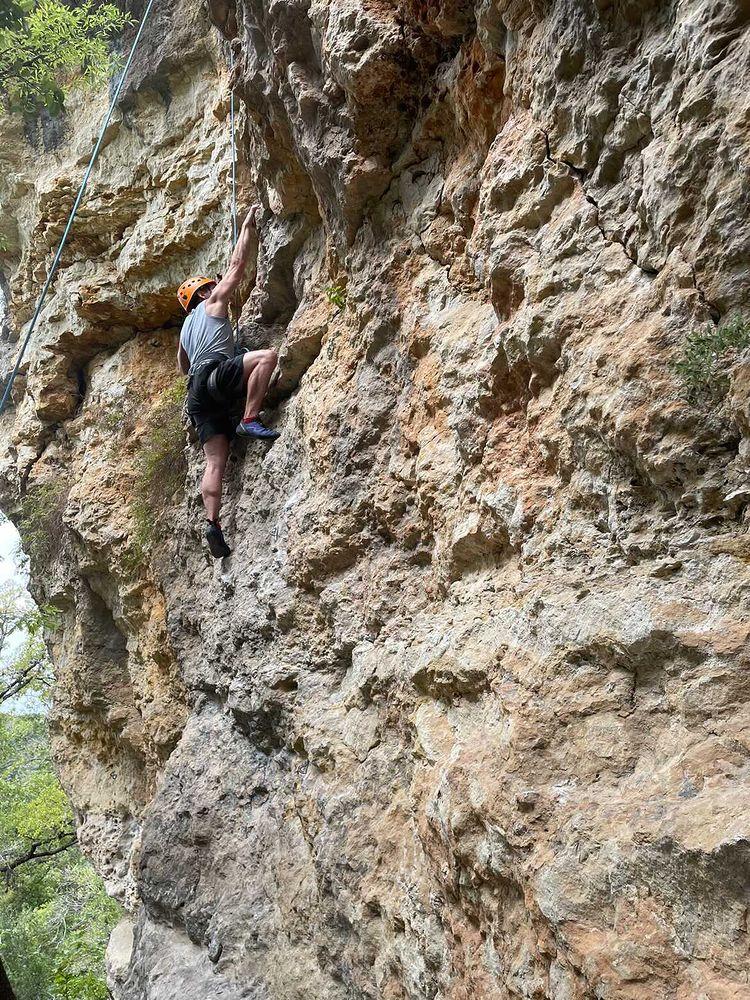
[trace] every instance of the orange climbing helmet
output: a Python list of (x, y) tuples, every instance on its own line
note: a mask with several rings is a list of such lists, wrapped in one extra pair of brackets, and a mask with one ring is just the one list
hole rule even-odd
[(177, 293), (178, 300), (186, 312), (189, 310), (191, 302), (196, 291), (208, 284), (215, 284), (215, 280), (206, 276), (196, 276), (186, 279), (180, 286)]

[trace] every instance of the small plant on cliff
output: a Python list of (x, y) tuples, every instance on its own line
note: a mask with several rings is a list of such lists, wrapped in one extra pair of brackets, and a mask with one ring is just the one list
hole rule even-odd
[(165, 391), (149, 416), (139, 455), (131, 511), (135, 527), (134, 540), (138, 555), (142, 558), (153, 542), (158, 528), (163, 525), (168, 511), (180, 498), (183, 491), (187, 469), (184, 453), (185, 437), (182, 425), (182, 412), (186, 391), (184, 382), (181, 378)]
[(345, 287), (339, 284), (332, 284), (325, 289), (325, 293), (328, 300), (332, 305), (336, 306), (339, 311), (344, 310), (347, 299), (347, 295)]
[(88, 84), (105, 80), (117, 62), (108, 48), (111, 37), (132, 20), (114, 4), (97, 0), (85, 0), (81, 3), (62, 2), (58, 0), (0, 0), (0, 89), (10, 110), (32, 115), (44, 108), (51, 113), (58, 113), (63, 106), (65, 85), (76, 75)]
[(99, 427), (103, 430), (112, 438), (121, 431), (125, 422), (126, 412), (124, 407), (121, 405), (117, 407), (111, 406), (104, 411), (99, 418)]
[(707, 326), (692, 332), (686, 337), (681, 356), (673, 365), (673, 369), (680, 379), (685, 399), (694, 404), (720, 402), (725, 396), (730, 384), (728, 366), (739, 351), (750, 346), (750, 322), (741, 317), (737, 317), (718, 327)]
[(68, 492), (61, 482), (53, 481), (29, 489), (22, 501), (18, 528), (23, 550), (37, 566), (48, 566), (60, 552), (64, 530), (63, 515), (68, 496)]

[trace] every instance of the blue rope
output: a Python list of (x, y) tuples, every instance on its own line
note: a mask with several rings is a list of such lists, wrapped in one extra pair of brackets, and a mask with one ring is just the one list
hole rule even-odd
[(101, 148), (105, 134), (141, 37), (145, 25), (155, 0), (148, 1), (122, 74), (117, 85), (99, 135), (60, 242), (24, 341), (0, 403), (0, 414), (4, 411), (26, 350), (34, 331), (48, 291), (59, 264), (63, 249), (85, 192), (93, 168)]

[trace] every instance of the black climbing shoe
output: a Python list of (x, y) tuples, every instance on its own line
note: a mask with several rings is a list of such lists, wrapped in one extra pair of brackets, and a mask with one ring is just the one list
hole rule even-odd
[(231, 551), (224, 538), (222, 530), (219, 524), (215, 522), (209, 521), (205, 533), (206, 540), (210, 551), (213, 557), (218, 559), (230, 555)]

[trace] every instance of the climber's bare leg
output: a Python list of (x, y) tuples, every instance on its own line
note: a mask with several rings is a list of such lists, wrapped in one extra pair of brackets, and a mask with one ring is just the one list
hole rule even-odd
[(206, 459), (206, 465), (201, 485), (201, 489), (206, 515), (209, 521), (218, 521), (221, 503), (222, 481), (228, 458), (229, 450), (229, 440), (223, 433), (210, 438), (204, 443), (203, 448)]
[(246, 403), (243, 417), (243, 421), (251, 421), (257, 419), (259, 414), (272, 376), (277, 364), (278, 356), (274, 349), (267, 349), (243, 354), (243, 380), (246, 392)]

